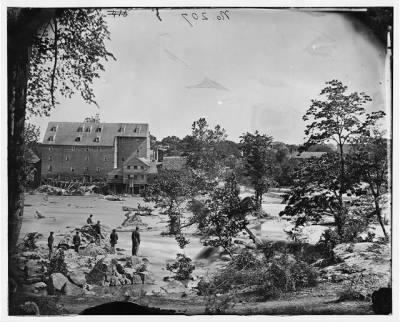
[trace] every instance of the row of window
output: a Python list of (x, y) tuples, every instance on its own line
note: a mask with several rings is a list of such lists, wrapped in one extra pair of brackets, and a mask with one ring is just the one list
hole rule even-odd
[[(53, 161), (53, 156), (51, 155), (48, 156), (48, 161)], [(65, 156), (65, 161), (69, 161), (70, 160), (70, 156), (68, 155)], [(89, 161), (89, 156), (85, 156), (85, 161)], [(107, 161), (107, 157), (105, 155), (103, 159), (105, 161)]]
[[(78, 148), (78, 150), (83, 148), (84, 149), (86, 150), (84, 151), (94, 150), (102, 152), (100, 151), (102, 151), (102, 147), (78, 147), (72, 146), (71, 149), (71, 151), (76, 151)], [(54, 147), (53, 146), (49, 146), (48, 149), (49, 151), (53, 151), (54, 149)]]
[[(135, 175), (131, 176), (133, 175), (128, 175), (128, 179), (138, 180), (138, 175)], [(142, 175), (140, 176), (141, 180), (145, 180), (145, 175)], [(120, 177), (118, 175), (114, 175), (114, 178), (117, 179)]]
[[(77, 132), (86, 132), (90, 133), (92, 131), (92, 127), (91, 126), (87, 127), (80, 126), (77, 128)], [(118, 132), (125, 132), (126, 130), (126, 128), (122, 126), (118, 129)], [(140, 127), (135, 127), (133, 130), (134, 133), (139, 133), (140, 131)], [(97, 127), (95, 130), (96, 133), (100, 133), (102, 132), (102, 128), (101, 127)], [(57, 127), (56, 126), (52, 126), (50, 130), (51, 132), (55, 132), (57, 131)]]
[[(133, 168), (135, 170), (140, 168), (140, 169), (144, 170), (146, 168), (144, 166), (140, 166), (140, 167), (136, 165), (134, 165)], [(129, 170), (133, 167), (129, 165), (127, 167), (128, 171)]]
[[(86, 132), (90, 133), (92, 129), (91, 127), (84, 127), (80, 126), (79, 128), (78, 126), (77, 132)], [(99, 127), (98, 126), (95, 130), (96, 133), (99, 133), (103, 130)]]
[[(53, 171), (53, 167), (52, 165), (48, 165), (48, 169), (47, 167), (48, 172), (52, 172)], [(101, 169), (100, 167), (97, 167), (96, 170), (97, 173), (99, 173)], [(72, 168), (71, 166), (70, 170), (71, 172), (75, 172), (75, 168)], [(84, 169), (85, 172), (89, 171), (89, 169), (90, 168), (86, 167)]]

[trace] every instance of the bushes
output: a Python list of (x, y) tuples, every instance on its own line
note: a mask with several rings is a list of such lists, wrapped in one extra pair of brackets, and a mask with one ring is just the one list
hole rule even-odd
[(174, 279), (185, 281), (183, 280), (188, 280), (191, 278), (191, 274), (195, 268), (196, 267), (192, 264), (192, 260), (184, 255), (185, 254), (177, 254), (177, 260), (172, 264), (167, 264), (167, 270), (168, 270), (175, 274)]
[(285, 292), (294, 291), (304, 287), (314, 286), (317, 282), (317, 273), (315, 269), (306, 263), (287, 255), (276, 256), (269, 260), (263, 259), (257, 259), (254, 255), (249, 252), (244, 252), (234, 257), (231, 263), (211, 280), (208, 286), (207, 294), (228, 293), (226, 292), (238, 291), (254, 293), (263, 297), (264, 299), (276, 297)]

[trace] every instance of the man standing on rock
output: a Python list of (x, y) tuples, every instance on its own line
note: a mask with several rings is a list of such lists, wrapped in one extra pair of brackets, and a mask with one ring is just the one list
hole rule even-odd
[(138, 249), (140, 244), (140, 238), (139, 227), (136, 227), (136, 231), (135, 229), (132, 233), (131, 240), (132, 238), (132, 254), (133, 256), (137, 256)]
[(75, 252), (79, 253), (79, 247), (81, 243), (81, 239), (79, 235), (79, 232), (77, 231), (75, 236), (73, 237), (73, 241)]
[(96, 242), (96, 245), (98, 240), (100, 245), (100, 241), (102, 237), (101, 232), (101, 230), (100, 221), (97, 221), (97, 225), (96, 223), (93, 227), (95, 231), (96, 236), (95, 239), (96, 237), (95, 244)]
[(110, 235), (111, 252), (114, 254), (115, 252), (115, 246), (117, 243), (118, 238), (118, 234), (117, 234), (115, 229), (113, 229), (111, 234)]
[(51, 259), (53, 250), (54, 236), (54, 232), (50, 232), (50, 236), (48, 237), (48, 241), (49, 255), (49, 259)]
[(93, 223), (93, 219), (92, 221), (93, 214), (89, 214), (91, 215), (87, 218), (87, 223), (88, 225), (92, 225)]

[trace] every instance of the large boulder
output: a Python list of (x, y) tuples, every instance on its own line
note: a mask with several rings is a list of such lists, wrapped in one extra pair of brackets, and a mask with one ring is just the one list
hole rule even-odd
[(70, 281), (74, 284), (80, 287), (83, 287), (86, 283), (86, 277), (84, 273), (85, 272), (79, 271), (75, 271), (71, 273), (70, 273), (68, 277), (69, 277)]
[(57, 292), (61, 292), (63, 288), (68, 281), (67, 277), (60, 273), (54, 273), (50, 275), (47, 287), (48, 287), (48, 293), (51, 295), (53, 295), (57, 293)]
[(85, 290), (80, 287), (79, 287), (68, 281), (67, 281), (64, 286), (62, 290), (62, 292), (64, 295), (75, 296), (81, 296), (85, 294)]
[(381, 244), (368, 242), (362, 243), (347, 243), (337, 245), (334, 249), (334, 254), (339, 263), (326, 267), (321, 270), (321, 276), (326, 279), (335, 282), (342, 282), (347, 283), (350, 289), (361, 298), (369, 298), (374, 291), (391, 284), (391, 257), (390, 246), (387, 244)]

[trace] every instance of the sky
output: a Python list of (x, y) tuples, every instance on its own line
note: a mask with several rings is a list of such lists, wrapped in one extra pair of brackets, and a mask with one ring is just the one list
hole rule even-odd
[[(303, 143), (305, 124), (302, 119), (312, 100), (317, 98), (326, 81), (339, 78), (352, 91), (366, 92), (374, 100), (367, 107), (368, 111), (385, 110), (385, 50), (366, 27), (340, 13), (304, 12), (291, 10), (231, 9), (222, 20), (220, 10), (214, 9), (160, 10), (161, 22), (150, 9), (130, 11), (127, 17), (107, 17), (111, 39), (106, 45), (118, 60), (105, 63), (106, 70), (93, 85), (99, 108), (87, 104), (77, 95), (71, 99), (60, 98), (61, 104), (52, 111), (50, 117), (32, 118), (31, 122), (40, 126), (43, 134), (49, 121), (82, 121), (86, 117), (99, 113), (101, 121), (109, 122), (149, 123), (151, 133), (159, 139), (171, 135), (182, 137), (190, 133), (192, 122), (204, 116), (212, 127), (219, 124), (227, 130), (228, 139), (238, 142), (242, 133), (258, 131), (273, 136), (275, 140), (292, 144)], [(185, 14), (192, 26), (181, 14)]]

